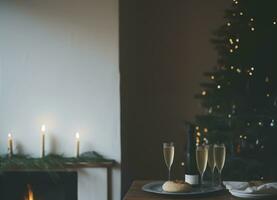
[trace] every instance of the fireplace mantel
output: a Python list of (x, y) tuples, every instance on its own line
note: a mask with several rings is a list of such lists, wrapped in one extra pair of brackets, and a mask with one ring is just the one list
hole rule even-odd
[(2, 171), (0, 172), (16, 172), (16, 171), (20, 172), (24, 171), (28, 172), (39, 171), (44, 171), (48, 172), (51, 171), (55, 172), (62, 171), (77, 171), (81, 169), (90, 168), (104, 168), (108, 171), (106, 171), (107, 176), (107, 200), (112, 200), (112, 168), (116, 166), (116, 162), (113, 160), (108, 160), (110, 161), (84, 162), (64, 163), (63, 166), (59, 167), (51, 168), (17, 168), (16, 166), (0, 170)]

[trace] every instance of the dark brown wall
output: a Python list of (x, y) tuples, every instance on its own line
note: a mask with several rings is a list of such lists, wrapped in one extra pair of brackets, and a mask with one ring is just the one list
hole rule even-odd
[(180, 178), (185, 174), (182, 167), (184, 138), (183, 125), (183, 120), (193, 120), (195, 114), (203, 111), (193, 95), (201, 89), (199, 84), (204, 78), (202, 74), (212, 68), (216, 63), (216, 54), (210, 42), (212, 31), (224, 22), (223, 17), (224, 9), (230, 5), (231, 0), (214, 0), (210, 1), (204, 0), (120, 0), (120, 65), (121, 75), (122, 147), (122, 189), (124, 194), (133, 179), (166, 179), (167, 172), (162, 155), (162, 141), (173, 141), (176, 146), (176, 154), (173, 169), (174, 176)]

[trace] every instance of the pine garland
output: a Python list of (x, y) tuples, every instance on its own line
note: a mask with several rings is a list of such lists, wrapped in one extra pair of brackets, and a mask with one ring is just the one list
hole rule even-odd
[(31, 157), (28, 155), (14, 155), (10, 159), (8, 155), (5, 155), (0, 157), (0, 171), (10, 170), (15, 169), (39, 169), (43, 170), (60, 169), (66, 169), (66, 165), (71, 165), (83, 163), (91, 163), (110, 162), (114, 162), (113, 160), (109, 159), (107, 159), (101, 155), (94, 151), (91, 152), (88, 152), (81, 154), (79, 158), (71, 157), (64, 157), (63, 155), (51, 154), (48, 155), (43, 158), (35, 158)]

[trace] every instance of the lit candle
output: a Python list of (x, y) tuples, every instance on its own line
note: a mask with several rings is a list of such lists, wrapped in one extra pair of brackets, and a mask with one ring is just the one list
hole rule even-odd
[(80, 152), (80, 136), (78, 132), (76, 134), (76, 157), (79, 158)]
[(41, 130), (41, 143), (42, 141), (41, 148), (42, 146), (41, 155), (42, 159), (45, 155), (45, 138), (46, 126), (44, 125), (42, 125)]
[(8, 152), (10, 159), (13, 155), (13, 141), (11, 133), (9, 133), (8, 136)]

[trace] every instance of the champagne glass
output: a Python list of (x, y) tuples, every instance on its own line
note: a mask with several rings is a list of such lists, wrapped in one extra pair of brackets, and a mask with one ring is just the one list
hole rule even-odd
[(171, 180), (171, 176), (170, 171), (171, 173), (171, 168), (174, 158), (174, 143), (170, 142), (171, 143), (163, 143), (163, 152), (165, 163), (168, 169), (168, 180)]
[(219, 144), (221, 145), (214, 145), (214, 155), (216, 167), (218, 169), (219, 175), (219, 182), (220, 186), (222, 184), (221, 173), (225, 163), (226, 152), (226, 148), (224, 144)]
[(197, 167), (199, 172), (201, 176), (201, 180), (200, 184), (202, 188), (203, 184), (203, 176), (207, 166), (208, 156), (208, 147), (205, 145), (199, 145), (201, 146), (197, 146), (196, 151), (196, 157)]
[(208, 164), (211, 170), (212, 178), (212, 185), (214, 185), (214, 173), (215, 167), (216, 163), (215, 165), (214, 150), (214, 144), (213, 146), (212, 144), (208, 146)]

